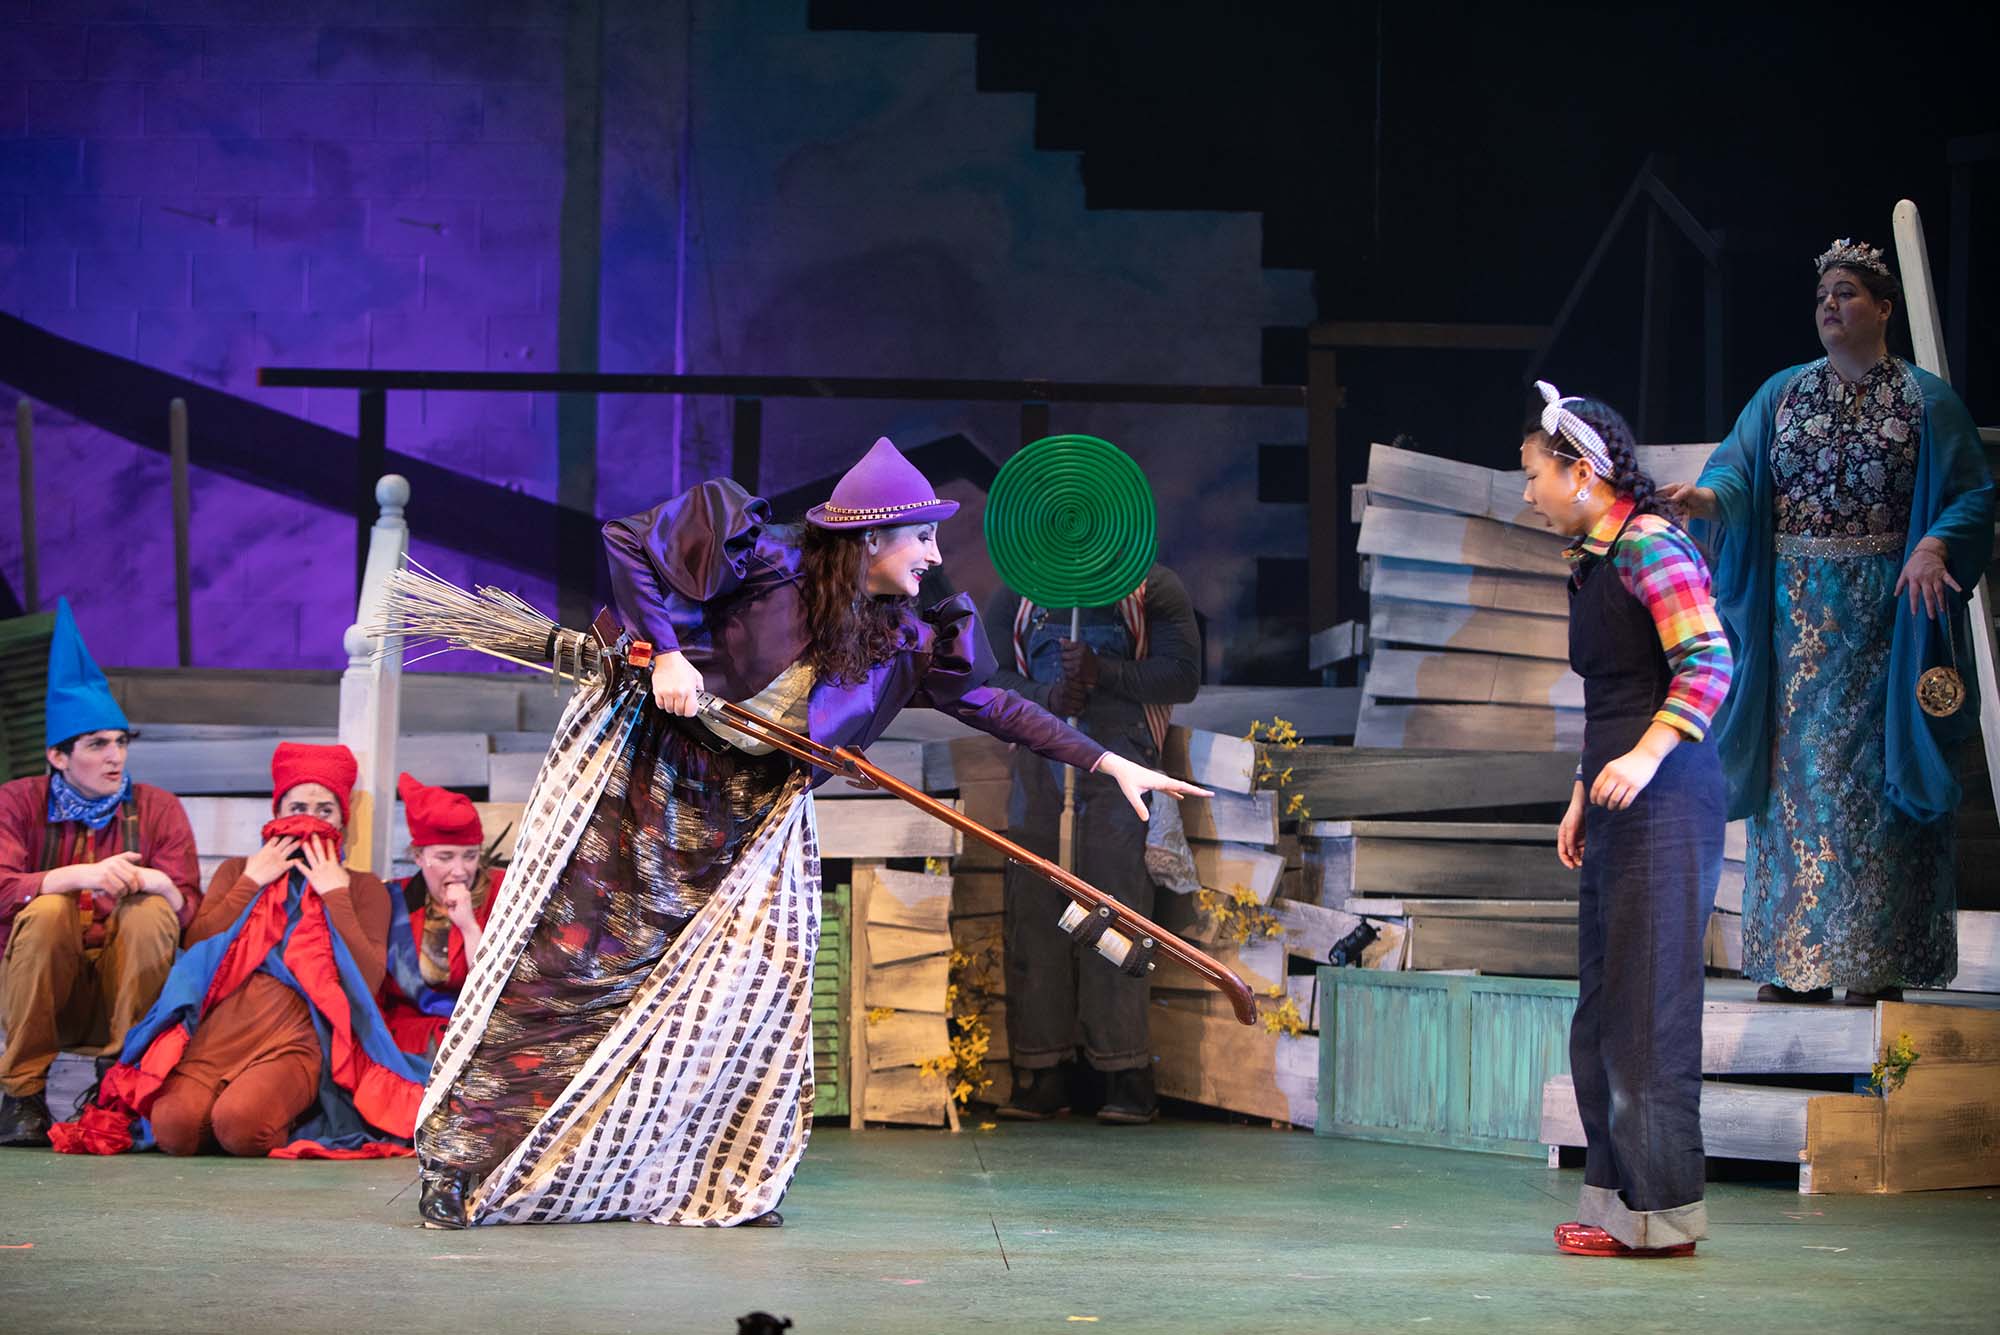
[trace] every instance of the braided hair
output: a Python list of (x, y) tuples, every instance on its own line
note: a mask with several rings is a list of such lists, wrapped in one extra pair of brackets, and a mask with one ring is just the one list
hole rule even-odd
[[(1566, 409), (1595, 429), (1604, 442), (1613, 466), (1613, 475), (1607, 479), (1617, 496), (1633, 500), (1635, 513), (1659, 515), (1677, 523), (1683, 518), (1676, 508), (1659, 495), (1657, 485), (1638, 460), (1636, 442), (1631, 427), (1615, 408), (1591, 397), (1565, 401)], [(1537, 438), (1539, 446), (1547, 455), (1568, 461), (1583, 461), (1583, 452), (1569, 439), (1546, 432), (1537, 414), (1524, 427), (1524, 438)]]

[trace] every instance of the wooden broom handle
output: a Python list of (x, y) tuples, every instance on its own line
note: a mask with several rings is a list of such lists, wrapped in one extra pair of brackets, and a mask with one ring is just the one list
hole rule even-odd
[(870, 785), (898, 797), (948, 825), (989, 846), (1050, 883), (1087, 910), (1108, 912), (1116, 929), (1140, 946), (1150, 940), (1161, 954), (1183, 965), (1228, 997), (1238, 1022), (1249, 1026), (1257, 1021), (1256, 1003), (1248, 984), (1221, 963), (1072, 873), (1001, 835), (955, 808), (915, 788), (871, 763), (860, 751), (828, 747), (745, 708), (705, 693), (701, 712), (711, 714), (726, 725), (812, 765)]

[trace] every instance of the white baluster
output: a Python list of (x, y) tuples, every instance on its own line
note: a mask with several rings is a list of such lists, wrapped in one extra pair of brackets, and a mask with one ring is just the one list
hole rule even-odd
[(400, 721), (401, 639), (377, 642), (362, 629), (378, 616), (388, 579), (401, 567), (408, 550), (408, 526), (403, 514), (410, 496), (410, 486), (404, 477), (390, 473), (379, 480), (374, 493), (381, 512), (373, 525), (355, 623), (349, 626), (342, 641), (349, 660), (341, 685), (339, 738), (356, 756), (359, 768), (349, 844), (349, 866), (386, 875), (394, 860), (391, 843), (397, 772), (396, 745)]

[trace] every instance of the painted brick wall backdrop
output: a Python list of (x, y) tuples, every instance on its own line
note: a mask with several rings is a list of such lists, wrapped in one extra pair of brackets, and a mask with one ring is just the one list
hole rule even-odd
[[(603, 108), (599, 230), (563, 238), (563, 190), (583, 167), (565, 152), (565, 58), (572, 16), (562, 0), (59, 0), (0, 0), (0, 307), (55, 332), (349, 433), (355, 426), (352, 394), (258, 389), (259, 365), (556, 369), (562, 284), (596, 283), (600, 369), (706, 371), (1255, 382), (1262, 327), (1311, 319), (1305, 275), (1262, 270), (1254, 214), (1087, 212), (1073, 156), (1034, 150), (1032, 98), (977, 92), (969, 37), (811, 32), (801, 0), (599, 0), (605, 37), (586, 94)], [(43, 408), (36, 415), (41, 578), (45, 599), (67, 592), (100, 658), (124, 666), (173, 662), (171, 539), (164, 458)], [(352, 518), (202, 472), (194, 481), (195, 661), (214, 666), (333, 667), (352, 608)], [(1219, 646), (1253, 633), (1255, 558), (1303, 555), (1303, 507), (1256, 502), (1256, 443), (1302, 439), (1299, 413), (1106, 409), (1056, 413), (1056, 428), (1107, 434), (1147, 465), (1161, 500), (1164, 557), (1182, 568)], [(482, 479), (556, 499), (556, 409), (549, 396), (390, 395), (390, 446)], [(1016, 444), (1013, 409), (939, 405), (769, 403), (763, 485), (774, 492), (836, 472), (883, 431), (909, 446), (961, 432), (998, 461)], [(727, 466), (726, 404), (689, 400), (679, 421), (665, 398), (607, 398), (598, 404), (598, 514), (628, 513)], [(451, 576), (503, 582), (552, 607), (547, 583), (455, 554), (452, 497), (417, 495), (410, 508), (417, 555)], [(972, 521), (947, 532), (959, 583), (981, 593), (993, 586)], [(18, 507), (0, 517), (0, 570), (20, 588)]]

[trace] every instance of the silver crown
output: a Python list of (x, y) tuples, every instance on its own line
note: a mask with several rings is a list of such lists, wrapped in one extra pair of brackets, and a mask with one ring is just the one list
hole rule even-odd
[(1881, 249), (1849, 238), (1840, 238), (1835, 241), (1829, 249), (1816, 258), (1816, 271), (1822, 275), (1831, 267), (1844, 267), (1871, 271), (1886, 276), (1891, 276)]

